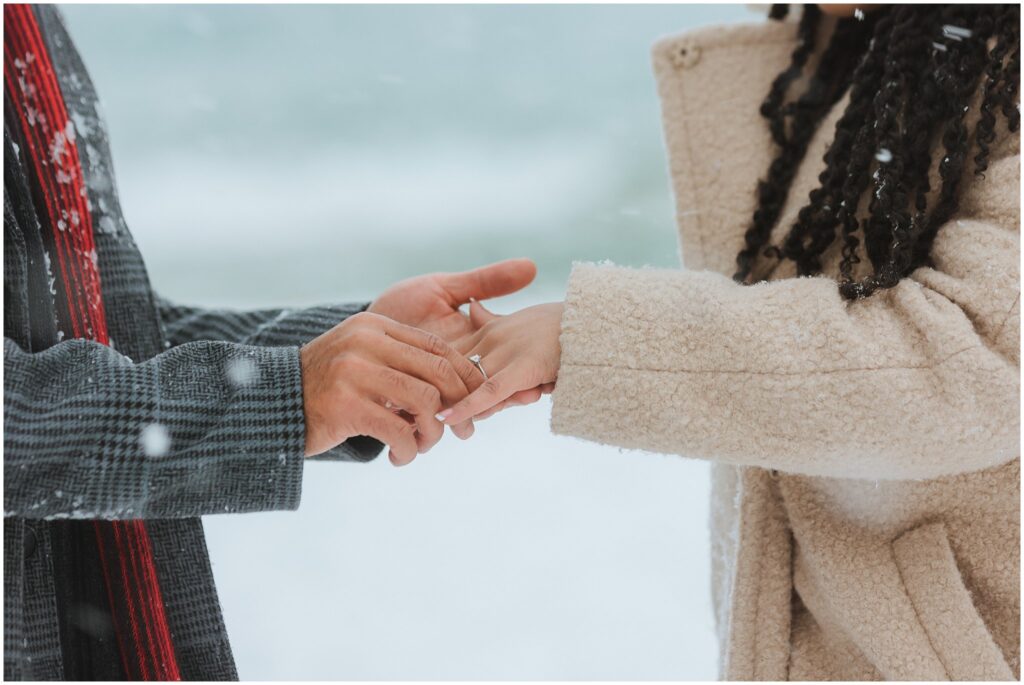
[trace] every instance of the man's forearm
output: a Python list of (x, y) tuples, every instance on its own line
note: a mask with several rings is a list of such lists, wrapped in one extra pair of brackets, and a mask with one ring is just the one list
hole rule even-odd
[(353, 315), (366, 310), (370, 303), (365, 302), (297, 308), (282, 308), (244, 311), (227, 309), (208, 309), (174, 304), (162, 298), (157, 298), (157, 307), (168, 339), (172, 346), (200, 340), (214, 340), (261, 346), (301, 346)]

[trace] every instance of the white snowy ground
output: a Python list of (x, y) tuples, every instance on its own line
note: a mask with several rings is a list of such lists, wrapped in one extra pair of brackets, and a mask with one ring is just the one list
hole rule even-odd
[(714, 679), (717, 650), (710, 603), (707, 524), (708, 472), (706, 464), (676, 457), (622, 451), (548, 433), (549, 405), (546, 399), (531, 407), (514, 409), (480, 423), (473, 439), (464, 443), (449, 435), (434, 450), (403, 469), (393, 468), (384, 457), (372, 464), (307, 463), (302, 503), (298, 512), (206, 517), (213, 566), (242, 679)]

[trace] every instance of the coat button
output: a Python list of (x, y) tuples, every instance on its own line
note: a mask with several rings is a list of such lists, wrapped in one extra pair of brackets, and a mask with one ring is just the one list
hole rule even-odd
[(696, 65), (699, 61), (701, 52), (700, 48), (696, 43), (682, 43), (677, 45), (673, 58), (675, 65), (681, 68), (690, 68)]
[(23, 541), (23, 550), (25, 559), (31, 558), (35, 553), (38, 547), (38, 540), (37, 535), (32, 526), (27, 524), (24, 526)]

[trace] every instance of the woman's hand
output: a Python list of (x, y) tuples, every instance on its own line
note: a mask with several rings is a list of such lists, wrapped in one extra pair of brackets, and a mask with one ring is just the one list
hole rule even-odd
[(312, 456), (325, 451), (356, 435), (371, 436), (391, 446), (389, 457), (395, 465), (404, 465), (432, 447), (443, 436), (443, 426), (435, 416), (443, 407), (452, 405), (483, 382), (481, 374), (469, 361), (437, 336), (371, 313), (361, 313), (351, 317), (307, 344), (300, 350), (306, 430), (306, 456)]
[(557, 378), (561, 354), (559, 341), (563, 304), (559, 302), (533, 306), (507, 316), (493, 317), (474, 333), (455, 344), (465, 356), (479, 355), (488, 379), (461, 401), (437, 416), (446, 424), (456, 424), (478, 415), (487, 416), (498, 410), (507, 400), (512, 404), (525, 404), (538, 399), (543, 392), (551, 390)]
[[(520, 258), (506, 260), (463, 272), (430, 274), (407, 279), (388, 288), (368, 308), (369, 312), (383, 315), (396, 321), (438, 335), (450, 343), (473, 333), (476, 329), (469, 317), (460, 311), (461, 306), (473, 300), (481, 300), (509, 294), (525, 288), (536, 276), (536, 266), (530, 259)], [(472, 420), (461, 424), (450, 424), (451, 430), (459, 439), (468, 439), (474, 432)]]

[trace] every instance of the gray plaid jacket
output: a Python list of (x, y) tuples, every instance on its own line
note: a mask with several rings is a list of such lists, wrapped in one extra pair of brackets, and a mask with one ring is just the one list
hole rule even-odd
[[(29, 279), (34, 270), (46, 268), (25, 249), (21, 221), (8, 198), (8, 165), (5, 169), (4, 234), (4, 679), (60, 679), (63, 674), (48, 522), (58, 519), (146, 518), (172, 637), (184, 679), (237, 679), (207, 553), (200, 516), (209, 514), (294, 509), (300, 501), (305, 432), (298, 346), (364, 307), (356, 305), (248, 312), (212, 311), (171, 305), (153, 295), (142, 258), (121, 215), (105, 130), (98, 112), (95, 91), (58, 11), (52, 5), (35, 7), (77, 135), (78, 148), (92, 207), (98, 262), (111, 346), (83, 340), (67, 340), (44, 350), (30, 350)], [(331, 452), (327, 458), (366, 461), (378, 455), (380, 443), (357, 438)], [(157, 423), (171, 440), (161, 456), (147, 456), (142, 432)], [(12, 141), (5, 127), (5, 156), (11, 157)]]

